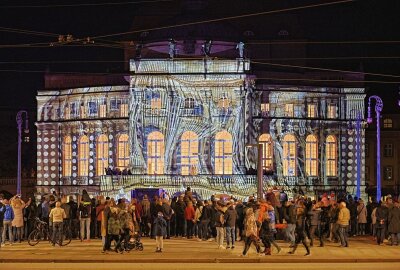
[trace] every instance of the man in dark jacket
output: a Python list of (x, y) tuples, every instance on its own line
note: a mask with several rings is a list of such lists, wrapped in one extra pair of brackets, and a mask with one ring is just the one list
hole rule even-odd
[(176, 222), (176, 236), (185, 236), (184, 226), (185, 224), (184, 211), (186, 207), (186, 205), (184, 201), (184, 197), (182, 196), (183, 195), (179, 196), (178, 200), (175, 206)]
[(244, 217), (245, 219), (244, 205), (243, 205), (241, 200), (238, 200), (235, 208), (236, 214), (237, 212), (237, 217), (236, 226), (238, 229), (240, 239), (238, 241), (242, 240), (242, 238), (244, 227)]
[(200, 235), (202, 236), (202, 240), (205, 241), (208, 239), (208, 227), (211, 219), (212, 211), (208, 201), (206, 200), (205, 199), (201, 216), (200, 217), (200, 228), (201, 232)]
[(389, 210), (388, 225), (388, 230), (391, 235), (391, 245), (397, 245), (399, 244), (400, 230), (400, 205), (398, 201), (399, 200), (394, 200), (394, 206)]
[(385, 238), (385, 234), (388, 218), (388, 209), (385, 202), (381, 202), (376, 211), (376, 229), (377, 241), (378, 245), (381, 245), (383, 242)]
[(170, 239), (170, 232), (171, 220), (173, 213), (173, 212), (168, 200), (167, 199), (163, 199), (162, 204), (162, 212), (167, 225), (166, 232), (166, 238), (169, 239)]
[(290, 242), (290, 247), (293, 247), (295, 243), (295, 239), (296, 219), (296, 214), (295, 205), (294, 205), (292, 200), (289, 200), (286, 204), (285, 212), (284, 214), (287, 225), (286, 232), (287, 238)]
[(225, 223), (226, 237), (227, 241), (227, 245), (226, 249), (232, 248), (233, 250), (235, 247), (235, 241), (236, 231), (235, 227), (237, 218), (237, 214), (233, 206), (233, 202), (229, 202), (227, 205), (227, 210), (224, 214)]
[(350, 212), (350, 236), (356, 236), (357, 234), (357, 217), (358, 213), (357, 208), (357, 202), (350, 198), (348, 206), (348, 208)]
[(78, 205), (74, 200), (72, 195), (71, 197), (70, 195), (68, 204), (70, 208), (70, 220), (72, 237), (74, 238), (78, 238), (79, 232), (79, 224), (78, 209)]

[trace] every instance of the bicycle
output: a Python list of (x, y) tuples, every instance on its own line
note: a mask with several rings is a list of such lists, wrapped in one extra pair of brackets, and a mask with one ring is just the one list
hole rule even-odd
[[(41, 240), (45, 240), (47, 239), (51, 244), (52, 242), (52, 233), (47, 223), (43, 221), (36, 217), (35, 220), (35, 229), (29, 234), (28, 239), (28, 244), (32, 246), (34, 246), (38, 244)], [(59, 239), (57, 243), (62, 246), (67, 246), (65, 245), (71, 244), (70, 243), (72, 239), (72, 235), (70, 227), (68, 223), (67, 222), (63, 222), (63, 227), (62, 244), (60, 244), (60, 240)]]

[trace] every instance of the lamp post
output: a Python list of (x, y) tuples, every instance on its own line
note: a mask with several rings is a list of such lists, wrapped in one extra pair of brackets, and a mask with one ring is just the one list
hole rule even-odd
[(383, 104), (382, 100), (379, 96), (373, 95), (375, 96), (370, 96), (368, 102), (368, 114), (367, 123), (370, 123), (369, 124), (373, 122), (373, 120), (371, 116), (371, 99), (375, 99), (376, 103), (375, 105), (375, 109), (377, 124), (377, 180), (376, 178), (377, 184), (376, 183), (377, 193), (377, 197), (376, 199), (378, 203), (380, 202), (381, 198), (381, 181), (380, 160), (380, 112), (381, 114), (383, 108)]
[(357, 198), (361, 198), (361, 188), (360, 190), (361, 182), (361, 132), (362, 116), (360, 111), (358, 110), (354, 110), (354, 109), (350, 111), (350, 113), (354, 111), (356, 112), (356, 144), (357, 164), (357, 180), (356, 184), (357, 184), (356, 190), (356, 194)]
[(22, 136), (22, 132), (23, 116), (25, 113), (25, 127), (24, 132), (27, 133), (29, 132), (28, 125), (28, 115), (27, 111), (23, 110), (22, 110), (17, 113), (16, 119), (18, 131), (18, 160), (17, 179), (17, 194), (21, 194), (21, 150)]
[(260, 143), (256, 143), (258, 144), (246, 144), (246, 147), (257, 147), (257, 198), (263, 198), (263, 168), (262, 164), (263, 152), (263, 145)]

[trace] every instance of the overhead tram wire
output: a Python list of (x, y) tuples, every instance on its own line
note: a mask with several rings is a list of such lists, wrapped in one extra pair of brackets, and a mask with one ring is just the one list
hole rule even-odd
[(109, 34), (94, 36), (91, 37), (92, 40), (102, 38), (119, 36), (148, 31), (167, 29), (193, 25), (209, 23), (222, 21), (238, 19), (257, 16), (286, 12), (291, 11), (302, 10), (306, 9), (326, 6), (330, 6), (334, 5), (354, 2), (358, 0), (342, 0), (333, 2), (314, 4), (308, 5), (289, 8), (261, 12), (246, 14), (234, 16), (230, 16), (221, 18), (212, 19), (186, 23), (157, 27), (138, 30)]
[(170, 2), (173, 0), (144, 0), (140, 1), (136, 1), (118, 2), (114, 2), (94, 3), (88, 3), (74, 4), (70, 4), (40, 5), (16, 5), (0, 6), (0, 8), (8, 8), (12, 9), (25, 8), (52, 8), (73, 7), (80, 7), (89, 6), (87, 7), (94, 6), (106, 6), (127, 5), (140, 4), (151, 3), (166, 2)]

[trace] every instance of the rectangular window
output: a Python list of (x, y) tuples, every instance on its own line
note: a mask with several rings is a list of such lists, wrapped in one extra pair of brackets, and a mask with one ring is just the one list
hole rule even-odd
[(111, 99), (110, 102), (110, 109), (111, 111), (115, 111), (119, 110), (121, 102), (121, 100), (114, 98), (115, 99)]
[(292, 104), (285, 104), (285, 110), (284, 115), (287, 117), (293, 117), (294, 115), (294, 105)]
[(385, 144), (384, 147), (384, 157), (393, 157), (393, 144)]
[(82, 118), (86, 118), (87, 114), (86, 112), (86, 108), (84, 104), (85, 103), (81, 104), (80, 109), (80, 117)]
[(261, 112), (263, 116), (267, 116), (269, 114), (270, 108), (270, 104), (268, 103), (261, 103)]
[(316, 104), (308, 104), (307, 107), (307, 117), (309, 118), (313, 118), (317, 117), (316, 110), (316, 106), (317, 108)]
[(327, 111), (327, 118), (332, 119), (336, 118), (337, 114), (337, 108), (336, 104), (328, 104)]
[(124, 103), (122, 105), (121, 103), (120, 110), (120, 116), (123, 117), (128, 117), (128, 104)]
[(66, 106), (64, 110), (64, 118), (65, 120), (69, 120), (71, 117), (70, 111), (70, 107)]
[(393, 167), (391, 166), (385, 166), (384, 169), (384, 180), (388, 181), (392, 181), (393, 179)]
[(99, 112), (99, 117), (104, 118), (106, 117), (107, 107), (107, 105), (106, 104), (102, 104), (98, 107), (100, 107)]
[(89, 101), (88, 104), (88, 112), (89, 116), (97, 116), (98, 112), (97, 102), (93, 101)]
[(77, 117), (78, 113), (77, 108), (77, 104), (78, 103), (74, 102), (70, 104), (70, 115), (73, 117)]

